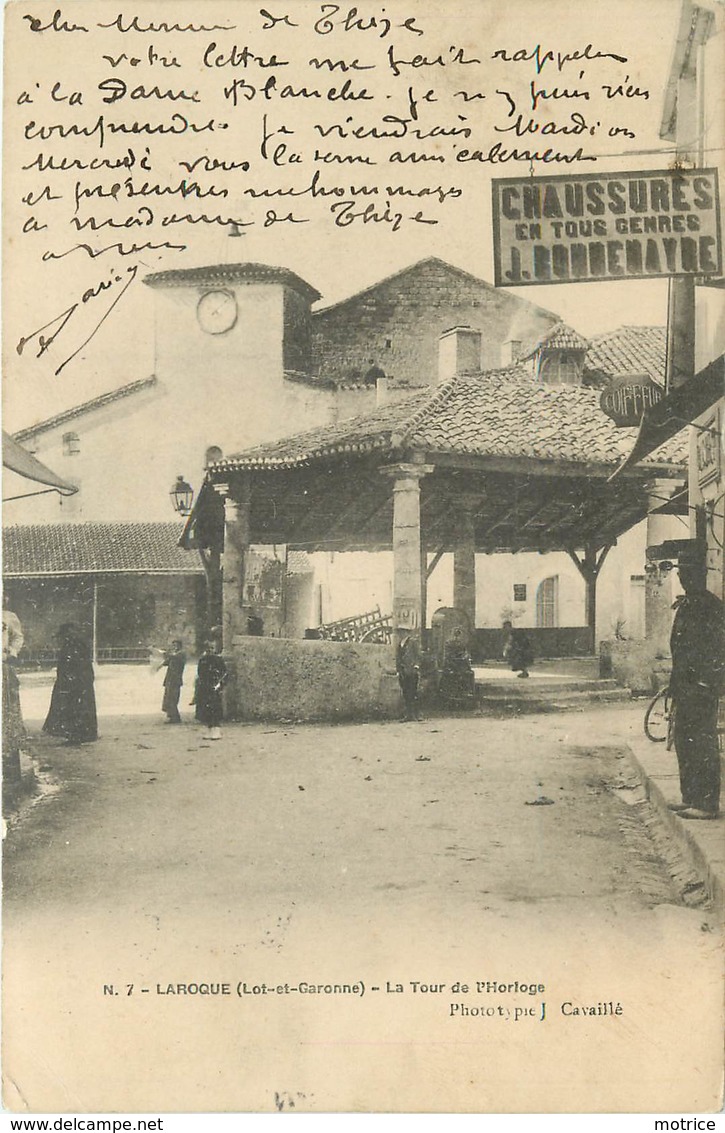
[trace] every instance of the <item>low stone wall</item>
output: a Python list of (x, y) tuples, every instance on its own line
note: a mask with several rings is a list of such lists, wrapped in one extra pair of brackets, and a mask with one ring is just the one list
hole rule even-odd
[(400, 709), (400, 698), (392, 646), (325, 641), (239, 636), (233, 640), (231, 653), (227, 657), (230, 673), (226, 696), (226, 714), (229, 719), (265, 720), (334, 721), (388, 717), (397, 715)]
[[(532, 646), (535, 658), (539, 659), (588, 656), (592, 656), (592, 633), (588, 627), (524, 627)], [(471, 651), (474, 662), (501, 659), (505, 636), (502, 628), (477, 628), (474, 632), (474, 638), (471, 644)]]
[(650, 641), (634, 641), (602, 640), (600, 644), (600, 677), (605, 678), (612, 678), (635, 694), (653, 694), (668, 682), (671, 669), (671, 658), (659, 652)]

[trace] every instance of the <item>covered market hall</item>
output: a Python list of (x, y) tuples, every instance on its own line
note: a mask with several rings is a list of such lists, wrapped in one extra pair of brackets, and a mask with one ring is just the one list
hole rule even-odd
[[(251, 717), (339, 718), (392, 713), (397, 705), (394, 648), (402, 633), (421, 633), (427, 624), (427, 581), (442, 555), (453, 553), (455, 606), (474, 627), (476, 554), (566, 551), (585, 580), (587, 630), (594, 650), (597, 578), (608, 552), (621, 535), (643, 519), (680, 487), (686, 475), (686, 455), (677, 436), (611, 482), (610, 478), (632, 449), (637, 429), (617, 427), (599, 408), (600, 390), (578, 385), (536, 383), (523, 369), (519, 374), (510, 370), (459, 374), (429, 390), (361, 416), (251, 449), (211, 464), (183, 537), (185, 547), (199, 550), (207, 563), (220, 565), (223, 647), (234, 674), (228, 694), (228, 714)], [(248, 607), (244, 603), (245, 555), (257, 544), (275, 544), (308, 551), (393, 551), (393, 642), (389, 645), (247, 636)]]

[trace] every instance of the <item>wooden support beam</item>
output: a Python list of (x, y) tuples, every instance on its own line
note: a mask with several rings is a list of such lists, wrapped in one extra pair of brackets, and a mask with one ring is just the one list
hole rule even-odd
[(386, 493), (381, 501), (381, 486), (384, 490), (385, 485), (369, 480), (356, 480), (347, 506), (342, 510), (326, 533), (328, 537), (333, 538), (344, 531), (349, 521), (364, 504), (367, 494), (375, 501), (371, 511), (369, 506), (362, 514), (361, 518), (355, 520), (354, 526), (356, 533), (362, 533), (368, 524), (372, 522), (388, 507), (392, 511), (392, 492)]
[[(435, 461), (436, 468), (443, 472), (449, 468), (474, 470), (482, 474), (499, 473), (519, 476), (528, 475), (534, 480), (542, 477), (566, 479), (576, 478), (586, 480), (595, 479), (605, 481), (611, 476), (613, 468), (611, 463), (604, 464), (600, 463), (573, 464), (554, 460), (526, 457), (482, 456), (463, 454), (430, 453), (430, 459)], [(671, 462), (648, 464), (648, 473), (643, 472), (641, 467), (634, 466), (623, 471), (622, 476), (641, 481), (648, 474), (676, 478), (682, 478), (682, 468)]]
[(430, 578), (446, 552), (444, 548), (440, 548), (435, 553), (432, 561), (426, 568), (426, 577)]
[(421, 631), (426, 631), (428, 611), (427, 594), (428, 589), (427, 552), (423, 539), (421, 537), (420, 552), (420, 571), (421, 593)]
[(576, 566), (585, 583), (585, 621), (591, 632), (591, 648), (594, 653), (596, 646), (596, 597), (598, 576), (611, 549), (611, 544), (600, 546), (590, 542), (584, 546), (584, 553), (581, 559), (573, 547), (567, 548), (568, 554)]
[(222, 622), (222, 579), (220, 553), (217, 549), (204, 550), (199, 548), (198, 553), (204, 570), (206, 590), (205, 630), (207, 634), (212, 627)]

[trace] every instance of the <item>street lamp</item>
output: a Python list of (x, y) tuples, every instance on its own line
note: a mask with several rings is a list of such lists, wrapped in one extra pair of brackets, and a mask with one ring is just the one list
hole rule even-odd
[(177, 513), (182, 516), (188, 516), (192, 509), (194, 494), (194, 490), (184, 479), (180, 474), (169, 492), (172, 506)]

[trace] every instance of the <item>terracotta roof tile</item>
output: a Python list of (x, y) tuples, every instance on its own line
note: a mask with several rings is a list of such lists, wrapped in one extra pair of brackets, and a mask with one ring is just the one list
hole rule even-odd
[(583, 387), (542, 385), (532, 381), (508, 382), (503, 386), (499, 379), (483, 375), (474, 379), (460, 379), (452, 384), (450, 397), (434, 413), (426, 414), (406, 435), (406, 442), (412, 447), (420, 447), (433, 452), (459, 452), (479, 455), (539, 458), (578, 463), (617, 463), (633, 444), (636, 430), (620, 430), (600, 411), (598, 392)]
[(95, 573), (197, 574), (202, 570), (197, 557), (182, 550), (178, 545), (184, 526), (177, 523), (89, 523), (71, 524), (12, 525), (3, 528), (3, 573), (4, 577), (55, 576)]
[[(427, 452), (433, 460), (438, 453), (543, 459), (576, 464), (603, 464), (615, 466), (633, 447), (637, 428), (618, 428), (599, 408), (600, 391), (584, 386), (546, 385), (535, 382), (523, 367), (518, 367), (458, 378), (430, 391), (426, 396), (417, 395), (368, 414), (252, 449), (214, 465), (214, 469), (300, 466), (335, 454), (408, 448)], [(650, 456), (646, 463), (686, 463), (687, 437), (682, 432)]]
[(544, 336), (540, 339), (536, 346), (530, 353), (534, 355), (540, 348), (587, 351), (590, 342), (565, 323), (561, 322), (556, 325)]
[[(391, 436), (406, 425), (413, 412), (421, 403), (421, 393), (414, 395), (403, 400), (380, 408), (371, 413), (343, 420), (337, 423), (318, 427), (300, 434), (247, 450), (242, 454), (231, 456), (215, 463), (212, 467), (219, 472), (226, 468), (304, 464), (327, 453), (350, 451), (367, 451), (377, 448), (389, 447)], [(422, 398), (425, 403), (430, 398), (430, 393)]]
[(612, 376), (622, 374), (647, 373), (657, 384), (664, 385), (666, 357), (666, 328), (654, 326), (623, 326), (614, 331), (599, 335), (592, 340), (584, 363), (584, 376), (602, 383)]

